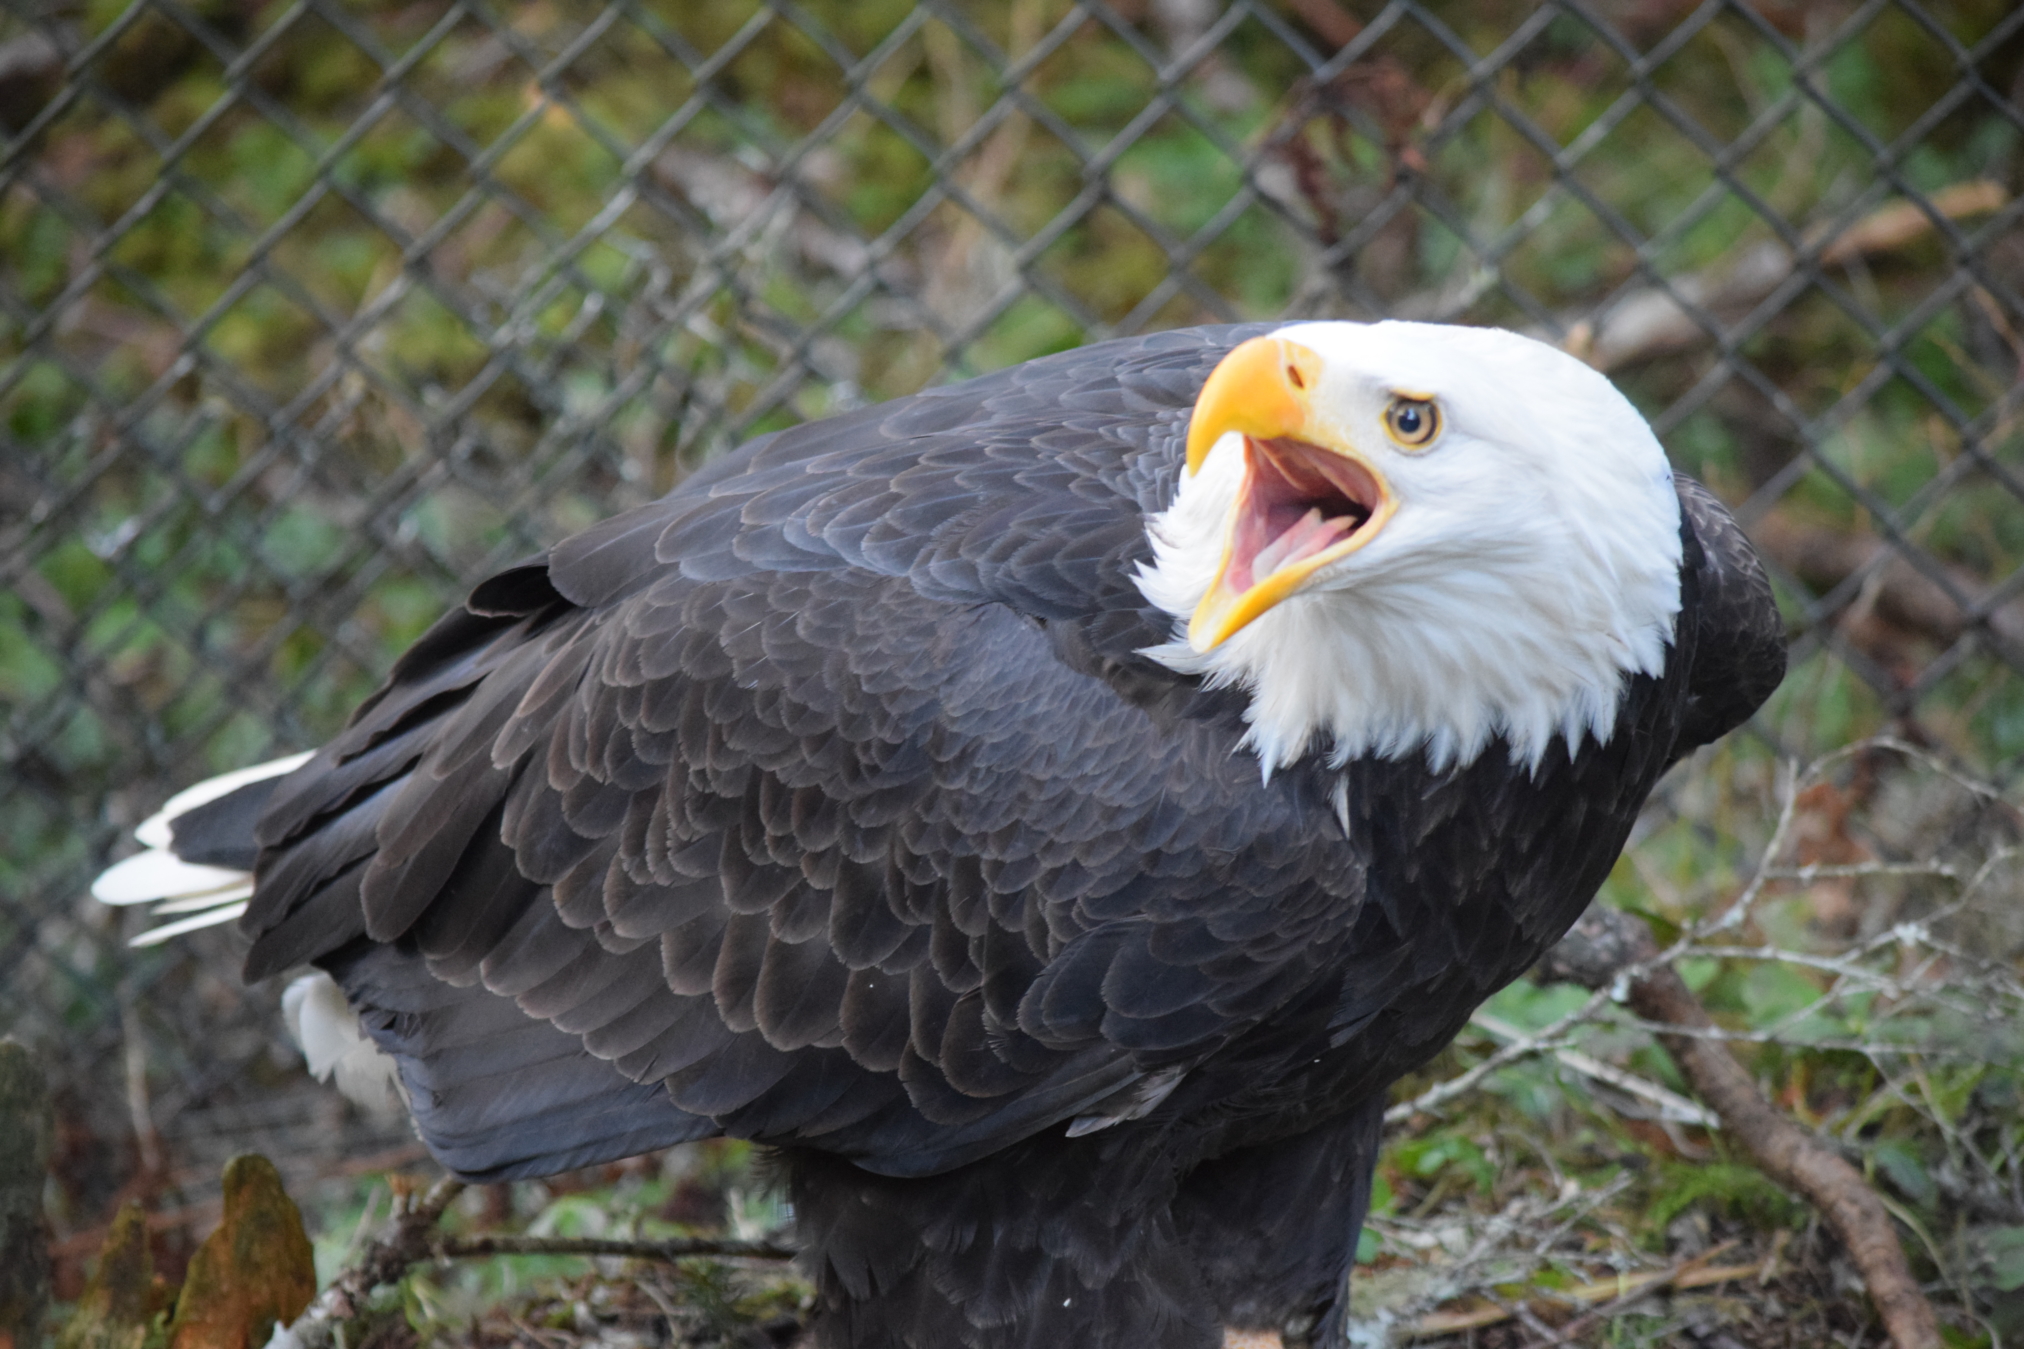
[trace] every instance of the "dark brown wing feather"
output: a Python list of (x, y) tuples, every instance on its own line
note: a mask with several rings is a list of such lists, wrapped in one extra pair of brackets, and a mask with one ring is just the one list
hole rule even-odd
[[(1116, 343), (776, 436), (709, 468), (667, 499), (599, 526), (487, 584), (418, 646), (348, 730), (277, 792), (264, 817), (251, 975), (306, 954), (342, 969), (353, 1002), (392, 1013), (386, 970), (425, 967), (468, 999), (512, 999), (523, 1016), (578, 1038), (621, 1096), (637, 1081), (665, 1084), (672, 1130), (687, 1137), (699, 1118), (746, 1137), (817, 1142), (883, 1171), (932, 1172), (1077, 1114), (1160, 1065), (1199, 1058), (1313, 982), (1356, 906), (1359, 869), (1333, 819), (1297, 774), (1262, 789), (1230, 697), (1204, 693), (1135, 654), (1171, 633), (1132, 582), (1148, 553), (1142, 517), (1170, 492), (1190, 400), (1215, 358), (1250, 331), (1235, 328)], [(427, 1072), (438, 1134), (461, 1136), (460, 1113), (498, 1117), (497, 1083), (464, 1094), (426, 1025), (409, 1019), (388, 1043)], [(520, 1157), (583, 1150), (531, 1083)]]
[(1222, 1323), (1318, 1318), (1317, 1343), (1341, 1343), (1344, 1283), (1370, 1182), (1385, 1086), (1444, 1046), (1484, 997), (1531, 965), (1587, 904), (1664, 767), (1747, 717), (1783, 671), (1778, 615), (1746, 541), (1711, 495), (1682, 478), (1682, 616), (1664, 674), (1630, 679), (1609, 741), (1516, 767), (1498, 747), (1439, 775), (1414, 760), (1299, 763), (1260, 784), (1235, 694), (1207, 692), (1136, 654), (1170, 634), (1131, 581), (1147, 550), (1143, 517), (1171, 491), (1187, 407), (1215, 358), (1248, 331), (1226, 328), (1108, 345), (763, 440), (701, 472), (665, 501), (610, 521), (488, 581), (419, 643), (345, 733), (303, 770), (178, 820), (176, 846), (239, 858), (254, 804), (261, 844), (250, 975), (311, 957), (331, 971), (400, 1067), (423, 1132), (448, 1166), (473, 1177), (537, 1174), (719, 1131), (787, 1144), (783, 1162), (830, 1343), (1213, 1345)]
[[(610, 520), (489, 581), (418, 644), (344, 734), (275, 790), (262, 816), (251, 976), (306, 957), (328, 965), (401, 1061), (426, 1135), (469, 1174), (529, 1173), (639, 1139), (641, 1086), (659, 1089), (665, 1142), (713, 1131), (828, 1150), (890, 1176), (939, 1173), (1084, 1112), (1140, 1109), (1226, 1120), (1192, 1143), (1204, 1155), (1312, 1128), (1438, 1049), (1474, 1005), (1555, 940), (1599, 882), (1652, 780), (1677, 753), (1733, 724), (1768, 693), (1783, 657), (1761, 572), (1720, 506), (1684, 479), (1685, 619), (1667, 675), (1631, 681), (1615, 739), (1525, 774), (1495, 750), (1440, 776), (1408, 761), (1298, 766), (1260, 784), (1235, 694), (1206, 691), (1137, 654), (1172, 634), (1133, 583), (1149, 551), (1143, 518), (1171, 493), (1191, 399), (1218, 356), (1254, 329), (1205, 329), (1106, 345), (766, 438), (705, 469), (664, 500)], [(469, 1039), (480, 1026), (543, 1046), (515, 1075), (480, 1072)], [(578, 1096), (586, 1124), (554, 1109), (559, 1089)]]
[(1712, 742), (1747, 719), (1781, 683), (1786, 667), (1786, 638), (1767, 575), (1746, 535), (1720, 501), (1705, 486), (1680, 474), (1675, 477), (1683, 514), (1700, 553), (1696, 574), (1700, 599), (1692, 615), (1696, 631), (1696, 650), (1689, 704), (1678, 747), (1682, 754)]

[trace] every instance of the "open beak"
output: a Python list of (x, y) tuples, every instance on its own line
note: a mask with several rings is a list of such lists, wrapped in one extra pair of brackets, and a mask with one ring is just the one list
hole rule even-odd
[(1350, 446), (1346, 434), (1316, 414), (1311, 397), (1320, 384), (1323, 362), (1313, 350), (1285, 339), (1260, 336), (1237, 346), (1211, 373), (1193, 410), (1187, 445), (1188, 472), (1195, 472), (1221, 437), (1235, 431), (1244, 437), (1245, 471), (1218, 575), (1190, 619), (1189, 642), (1196, 651), (1209, 651), (1295, 591), (1318, 569), (1362, 547), (1381, 530), (1397, 506), (1380, 472)]

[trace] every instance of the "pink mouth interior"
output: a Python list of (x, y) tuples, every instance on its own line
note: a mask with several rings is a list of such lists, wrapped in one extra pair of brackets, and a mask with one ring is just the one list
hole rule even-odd
[(1238, 511), (1226, 585), (1239, 595), (1282, 568), (1312, 557), (1345, 540), (1368, 521), (1383, 497), (1374, 476), (1350, 459), (1298, 441), (1283, 439), (1260, 441), (1246, 437), (1248, 480)]

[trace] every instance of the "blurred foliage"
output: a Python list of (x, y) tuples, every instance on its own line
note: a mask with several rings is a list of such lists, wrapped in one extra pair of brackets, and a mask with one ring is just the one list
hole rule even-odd
[[(1899, 539), (2000, 607), (2024, 555), (2017, 389), (2024, 344), (2018, 29), (2010, 0), (1903, 6), (1613, 4), (1585, 13), (1514, 2), (1354, 5), (1360, 59), (1317, 78), (1319, 5), (1257, 1), (1192, 32), (1149, 0), (1078, 9), (1065, 0), (546, 1), (493, 8), (434, 0), (194, 0), (181, 6), (90, 0), (38, 17), (0, 16), (0, 43), (50, 31), (82, 58), (23, 111), (0, 105), (0, 597), (0, 952), (21, 952), (18, 1035), (67, 1045), (118, 1099), (116, 987), (194, 989), (192, 1028), (239, 996), (188, 970), (179, 951), (125, 952), (112, 917), (68, 905), (116, 837), (172, 785), (325, 737), (465, 582), (609, 513), (663, 492), (699, 462), (750, 436), (1120, 332), (1293, 313), (1499, 323), (1566, 339), (1666, 279), (1713, 295), (1756, 249), (1830, 239), (1914, 194), (1992, 182), (2002, 201), (1714, 309), (1734, 335), (1650, 351), (1610, 372), (1655, 422), (1676, 462), (1751, 512), (1838, 537)], [(1702, 955), (1686, 971), (1726, 1026), (1776, 1039), (1744, 1048), (1781, 1103), (1861, 1154), (1967, 1304), (2024, 1329), (2018, 1042), (1983, 1009), (1853, 986), (1816, 964)], [(1993, 775), (2024, 757), (2024, 680), (1991, 644), (1898, 623), (1874, 598), (1880, 571), (1829, 584), (1782, 573), (1797, 663), (1758, 729), (1676, 777), (1605, 897), (1680, 927), (1742, 887), (1776, 817), (1775, 764), (1893, 729)], [(1637, 1119), (1548, 1057), (1508, 1066), (1449, 1116), (1416, 1123), (1388, 1149), (1366, 1254), (1380, 1271), (1416, 1261), (1427, 1223), (1577, 1187), (1607, 1197), (1586, 1238), (1618, 1259), (1692, 1246), (1694, 1221), (1762, 1239), (1805, 1220), (1723, 1144)], [(1866, 825), (1815, 799), (1799, 813), (1852, 857), (1975, 860), (2002, 832), (1925, 773), (1893, 767), (1830, 783)], [(1958, 900), (1960, 883), (1893, 877), (1767, 891), (1748, 939), (1824, 958)], [(504, 1260), (411, 1279), (402, 1316), (419, 1333), (537, 1293), (566, 1320), (592, 1264)], [(671, 1170), (570, 1201), (516, 1192), (513, 1220), (654, 1226), (682, 1179)], [(2019, 942), (2001, 882), (1946, 918), (1966, 948), (2010, 961)], [(682, 1306), (763, 1321), (773, 1296), (708, 1271), (680, 1274)], [(1584, 1050), (1681, 1091), (1665, 1057), (1634, 1028), (1588, 1029)], [(1504, 1022), (1536, 1029), (1570, 1010), (1569, 990), (1518, 984), (1491, 1007)], [(329, 1203), (318, 1251), (327, 1276), (364, 1198)], [(1406, 1091), (1478, 1063), (1494, 1042), (1471, 1032)], [(707, 1154), (718, 1190), (757, 1193), (736, 1150)], [(193, 1105), (227, 1089), (211, 1076), (176, 1099)]]

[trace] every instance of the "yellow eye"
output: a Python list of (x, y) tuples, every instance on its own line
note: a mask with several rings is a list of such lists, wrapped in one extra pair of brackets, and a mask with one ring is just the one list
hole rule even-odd
[(1441, 420), (1437, 405), (1432, 400), (1399, 396), (1392, 399), (1384, 414), (1386, 427), (1392, 438), (1403, 447), (1417, 449), (1428, 445), (1440, 432)]

